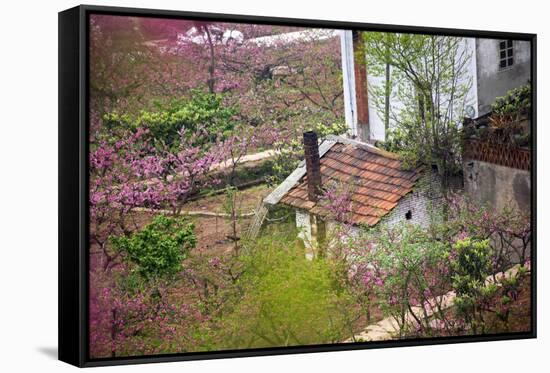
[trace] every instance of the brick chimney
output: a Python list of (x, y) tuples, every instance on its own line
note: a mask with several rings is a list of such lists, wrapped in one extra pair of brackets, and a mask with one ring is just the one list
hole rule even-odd
[(356, 111), (357, 129), (360, 140), (364, 142), (371, 142), (370, 133), (369, 113), (368, 102), (368, 85), (366, 65), (366, 58), (363, 39), (362, 32), (354, 30), (352, 34), (354, 57), (354, 75), (355, 79)]
[(321, 181), (320, 162), (317, 133), (313, 131), (304, 132), (303, 136), (305, 159), (308, 184), (308, 199), (313, 202), (317, 202), (318, 197), (321, 193)]

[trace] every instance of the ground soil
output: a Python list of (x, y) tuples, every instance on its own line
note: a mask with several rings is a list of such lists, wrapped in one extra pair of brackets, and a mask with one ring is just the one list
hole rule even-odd
[[(195, 222), (195, 233), (197, 237), (197, 246), (196, 250), (204, 254), (207, 253), (214, 255), (218, 255), (232, 250), (233, 245), (233, 241), (228, 238), (232, 233), (229, 218), (213, 217), (202, 217), (194, 216), (189, 218)], [(242, 215), (252, 213), (264, 197), (268, 195), (271, 190), (264, 184), (239, 191), (237, 196), (238, 212)], [(221, 213), (228, 213), (224, 208), (227, 198), (225, 194), (220, 194), (203, 198), (186, 203), (182, 211), (207, 211)], [(242, 217), (238, 219), (238, 227), (239, 235), (247, 228), (251, 220), (251, 217)]]
[[(233, 247), (233, 241), (228, 238), (232, 233), (230, 222), (229, 218), (223, 217), (197, 216), (188, 216), (188, 219), (195, 223), (195, 232), (197, 239), (197, 245), (194, 251), (195, 254), (204, 255), (220, 255), (231, 251)], [(263, 198), (269, 194), (271, 190), (264, 184), (262, 184), (239, 191), (237, 195), (237, 210), (240, 215), (244, 215), (252, 213), (259, 204)], [(218, 194), (207, 196), (185, 203), (182, 209), (182, 216), (187, 211), (200, 211), (218, 213), (227, 213), (224, 207), (226, 200), (226, 194)], [(137, 230), (149, 223), (157, 213), (144, 211), (134, 211), (126, 219), (128, 223), (133, 229)], [(251, 217), (239, 217), (238, 222), (238, 229), (239, 235), (247, 228), (251, 220)], [(90, 251), (94, 252), (99, 249), (93, 243)]]
[(517, 299), (511, 306), (509, 321), (507, 326), (502, 322), (493, 314), (487, 312), (487, 322), (495, 332), (529, 332), (531, 327), (531, 278), (529, 274), (522, 281), (520, 285)]

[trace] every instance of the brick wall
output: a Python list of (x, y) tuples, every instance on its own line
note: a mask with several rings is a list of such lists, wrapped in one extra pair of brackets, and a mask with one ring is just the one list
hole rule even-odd
[[(417, 183), (413, 191), (401, 199), (398, 204), (379, 224), (385, 224), (392, 226), (404, 221), (409, 221), (412, 223), (421, 225), (423, 227), (427, 227), (431, 221), (432, 211), (438, 211), (445, 202), (441, 193), (441, 178), (436, 172), (427, 172)], [(457, 178), (450, 181), (452, 188), (456, 190), (462, 190), (462, 182), (461, 178)]]

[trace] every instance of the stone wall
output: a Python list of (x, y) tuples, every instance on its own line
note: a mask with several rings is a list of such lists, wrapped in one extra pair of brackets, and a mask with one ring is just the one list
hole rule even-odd
[(476, 160), (464, 159), (464, 182), (466, 195), (470, 196), (473, 200), (486, 205), (497, 210), (500, 210), (505, 207), (511, 207), (525, 212), (530, 214), (531, 208), (531, 180), (529, 171), (499, 165)]
[(430, 218), (429, 214), (433, 204), (437, 204), (437, 201), (439, 193), (437, 192), (440, 187), (440, 182), (435, 178), (424, 177), (418, 181), (418, 186), (411, 192), (405, 196), (399, 201), (397, 205), (380, 223), (389, 226), (393, 226), (405, 221), (425, 227), (429, 226)]
[(306, 211), (298, 209), (295, 209), (296, 219), (296, 225), (299, 231), (298, 236), (303, 242), (306, 250), (305, 254), (306, 258), (312, 260), (317, 253), (318, 246), (317, 237), (316, 221), (317, 217), (314, 215)]
[[(508, 208), (523, 212), (529, 216), (531, 212), (531, 176), (529, 171), (486, 162), (478, 160), (464, 159), (464, 175), (465, 193), (476, 202), (497, 211)], [(507, 251), (511, 254), (510, 259), (515, 263), (520, 261), (520, 257), (516, 251), (512, 250), (508, 247)], [(524, 245), (519, 239), (511, 243), (515, 248), (520, 248)], [(501, 240), (493, 240), (494, 246), (500, 249)], [(528, 258), (530, 255), (530, 245), (526, 253)]]
[(296, 221), (296, 226), (299, 230), (298, 237), (303, 240), (307, 247), (309, 246), (311, 241), (311, 225), (310, 216), (309, 212), (297, 209), (295, 209)]

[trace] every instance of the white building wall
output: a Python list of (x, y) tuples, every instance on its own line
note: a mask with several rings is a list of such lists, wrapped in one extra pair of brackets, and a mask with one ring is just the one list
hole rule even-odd
[(350, 30), (341, 30), (340, 33), (341, 48), (342, 70), (343, 84), (345, 123), (349, 129), (349, 133), (352, 137), (357, 135), (356, 100), (355, 86), (354, 69), (354, 59), (352, 31)]
[[(385, 141), (385, 134), (384, 115), (384, 111), (378, 111), (376, 107), (372, 104), (372, 100), (370, 97), (371, 94), (369, 90), (369, 122), (370, 138), (377, 141)], [(368, 87), (375, 86), (383, 86), (385, 79), (384, 77), (379, 77), (370, 75), (367, 71), (368, 76), (367, 77)], [(391, 104), (395, 106), (399, 106), (399, 104), (395, 99)]]
[[(345, 29), (341, 34), (341, 41), (345, 111), (346, 122), (352, 135), (357, 135), (356, 120), (355, 83), (353, 73), (353, 52), (351, 38), (351, 31)], [(465, 101), (467, 105), (471, 105), (474, 111), (474, 117), (478, 117), (477, 76), (476, 47), (476, 38), (464, 38), (464, 42), (461, 45), (459, 52), (465, 51), (471, 56), (467, 68), (466, 79), (463, 83), (470, 83), (470, 88)], [(380, 141), (384, 141), (386, 137), (384, 123), (384, 111), (379, 109), (373, 104), (373, 100), (369, 98), (369, 126), (371, 139)], [(381, 87), (384, 82), (385, 76), (374, 76), (367, 71), (368, 86)], [(405, 105), (396, 95), (393, 90), (390, 102), (393, 111), (398, 113)], [(390, 121), (390, 127), (396, 124), (392, 121)]]
[(296, 225), (299, 230), (298, 237), (303, 241), (305, 249), (305, 256), (308, 260), (312, 260), (315, 256), (316, 248), (317, 243), (314, 240), (312, 232), (313, 228), (312, 225), (314, 222), (314, 217), (308, 212), (302, 210), (296, 209)]
[(299, 230), (298, 237), (303, 240), (306, 246), (311, 246), (311, 223), (310, 214), (307, 212), (302, 210), (296, 209), (296, 226)]

